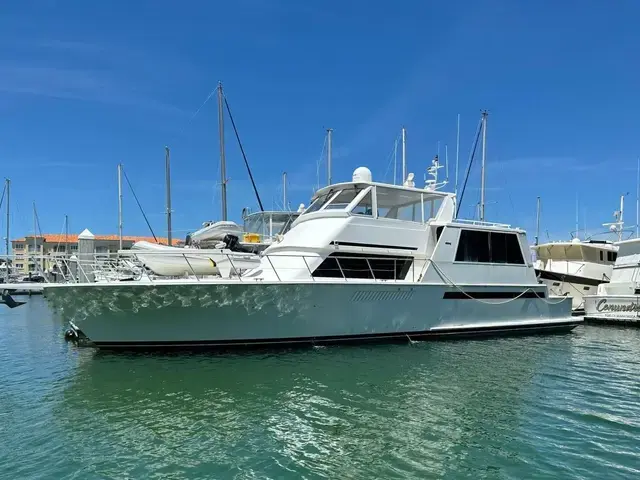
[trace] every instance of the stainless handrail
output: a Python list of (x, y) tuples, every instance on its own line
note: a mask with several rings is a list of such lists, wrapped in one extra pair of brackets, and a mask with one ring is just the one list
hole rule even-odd
[[(193, 252), (131, 251), (109, 254), (97, 254), (77, 256), (57, 256), (53, 259), (46, 256), (20, 256), (21, 261), (37, 258), (39, 267), (42, 271), (46, 282), (67, 283), (80, 283), (87, 280), (108, 283), (117, 282), (125, 276), (136, 281), (144, 279), (154, 283), (160, 278), (186, 278), (194, 278), (199, 283), (210, 275), (203, 274), (193, 262), (193, 257), (199, 254), (195, 248)], [(378, 260), (379, 256), (351, 255), (347, 252), (334, 257), (328, 257), (324, 254), (285, 253), (263, 254), (258, 257), (262, 259), (262, 268), (270, 271), (277, 281), (281, 282), (289, 278), (288, 272), (292, 272), (299, 278), (300, 273), (304, 272), (303, 277), (311, 281), (319, 281), (314, 275), (315, 268), (326, 258), (334, 258), (340, 274), (333, 278), (348, 282), (352, 280), (397, 281), (416, 281), (416, 261), (424, 262), (419, 271), (424, 272), (429, 263), (426, 256), (411, 257), (411, 276), (407, 273), (402, 277), (398, 277), (404, 269), (404, 265), (399, 269), (399, 258), (389, 258), (389, 262), (374, 269), (374, 260)], [(185, 268), (183, 274), (172, 276), (158, 275), (147, 269), (137, 257), (138, 253), (142, 256), (154, 255), (169, 255), (176, 258), (182, 257)], [(246, 277), (244, 273), (258, 267), (259, 263), (254, 266), (238, 266), (239, 258), (234, 253), (220, 252), (220, 258), (229, 262), (232, 277), (242, 281), (250, 279), (261, 280), (265, 277)], [(361, 262), (360, 267), (354, 266), (360, 273), (352, 277), (347, 260), (357, 260)], [(52, 267), (57, 268), (55, 280), (50, 273)], [(365, 277), (361, 275), (366, 264), (368, 272)], [(287, 261), (287, 259), (300, 259), (296, 261)], [(210, 253), (202, 254), (210, 257)]]
[(490, 222), (470, 219), (464, 219), (456, 218), (453, 223), (462, 223), (475, 225), (482, 226), (494, 226), (498, 227), (511, 228), (511, 224), (506, 224), (494, 222)]

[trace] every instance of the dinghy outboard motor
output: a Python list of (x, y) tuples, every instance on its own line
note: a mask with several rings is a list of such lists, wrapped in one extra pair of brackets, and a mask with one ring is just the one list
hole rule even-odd
[(223, 239), (223, 241), (226, 245), (229, 250), (235, 251), (237, 248), (239, 239), (237, 236), (230, 234), (226, 234)]
[(191, 246), (192, 242), (191, 238), (191, 234), (187, 234), (185, 240), (185, 246)]
[(252, 248), (246, 246), (239, 243), (239, 239), (237, 236), (230, 234), (226, 234), (223, 239), (223, 243), (225, 243), (228, 249), (232, 251), (239, 252), (250, 253), (254, 253)]

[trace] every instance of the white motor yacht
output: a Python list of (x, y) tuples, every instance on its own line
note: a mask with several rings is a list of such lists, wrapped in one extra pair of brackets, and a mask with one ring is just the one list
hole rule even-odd
[(297, 218), (288, 232), (263, 252), (258, 266), (237, 278), (212, 278), (136, 283), (45, 285), (46, 300), (69, 321), (78, 336), (101, 348), (139, 348), (212, 346), (216, 347), (410, 340), (463, 336), (567, 332), (583, 321), (571, 315), (571, 298), (550, 295), (547, 285), (538, 283), (533, 263), (528, 259), (525, 231), (502, 224), (455, 219), (456, 195), (428, 188), (417, 188), (406, 182), (404, 186), (373, 182), (369, 169), (362, 167), (355, 170), (352, 181), (331, 185), (317, 191), (311, 205)]
[(618, 323), (630, 323), (640, 325), (640, 237), (616, 243), (619, 248), (611, 279), (609, 283), (599, 285), (596, 295), (585, 296), (585, 320)]
[(536, 255), (536, 261), (535, 266), (538, 279), (549, 287), (551, 293), (561, 296), (571, 296), (573, 300), (572, 307), (574, 311), (584, 310), (584, 296), (596, 293), (598, 285), (609, 282), (611, 278), (614, 263), (616, 259), (618, 247), (612, 242), (608, 241), (587, 240), (583, 241), (575, 237), (572, 241), (545, 243), (532, 247)]

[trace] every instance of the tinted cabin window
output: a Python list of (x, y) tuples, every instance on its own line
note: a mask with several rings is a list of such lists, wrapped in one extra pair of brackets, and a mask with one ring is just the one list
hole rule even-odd
[(351, 212), (353, 214), (364, 215), (369, 216), (373, 216), (372, 203), (372, 193), (370, 192), (365, 195), (365, 196), (359, 203)]
[(441, 235), (444, 228), (443, 226), (438, 226), (436, 230), (436, 237), (437, 241), (438, 241)]
[(617, 257), (617, 252), (607, 252), (608, 261), (613, 262), (615, 262)]
[(603, 261), (603, 251), (598, 252), (600, 253), (600, 261)]
[(489, 235), (490, 240), (491, 258), (491, 263), (524, 264), (524, 262), (520, 246), (517, 236), (515, 234), (511, 234), (496, 232), (490, 232)]
[(490, 262), (489, 237), (488, 232), (469, 230), (462, 230), (460, 234), (460, 238), (455, 260), (457, 261), (472, 262), (479, 262), (486, 263)]
[(352, 253), (333, 253), (322, 262), (312, 274), (314, 277), (333, 278), (375, 279), (390, 280), (395, 280), (404, 279), (408, 272), (412, 262), (412, 257), (379, 255)]
[(457, 251), (455, 261), (468, 262), (510, 264), (525, 264), (524, 260), (518, 239), (516, 234), (468, 230), (462, 230), (460, 234), (460, 238)]

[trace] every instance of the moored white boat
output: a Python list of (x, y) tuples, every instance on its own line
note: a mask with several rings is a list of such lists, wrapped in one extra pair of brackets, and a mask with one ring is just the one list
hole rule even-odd
[(223, 240), (225, 236), (229, 234), (238, 237), (242, 236), (242, 227), (233, 221), (220, 221), (216, 222), (205, 222), (202, 228), (188, 235), (186, 244), (189, 245), (214, 244)]
[(228, 249), (204, 249), (172, 247), (141, 241), (133, 245), (132, 249), (139, 261), (157, 275), (166, 276), (195, 276), (218, 275), (225, 277), (239, 274), (259, 264), (259, 258), (256, 254), (245, 252), (235, 252)]
[(370, 171), (361, 167), (355, 171), (353, 181), (329, 186), (317, 191), (313, 202), (283, 237), (265, 250), (257, 267), (236, 279), (164, 280), (141, 284), (101, 284), (45, 285), (45, 296), (52, 306), (70, 320), (75, 330), (100, 348), (134, 348), (180, 346), (216, 346), (345, 342), (349, 341), (415, 339), (438, 337), (569, 331), (582, 321), (571, 316), (571, 298), (550, 296), (546, 285), (537, 283), (534, 267), (527, 257), (525, 231), (500, 224), (455, 219), (455, 195), (434, 190), (372, 182)]
[[(244, 217), (244, 231), (218, 229), (216, 235), (216, 242), (210, 243), (215, 237), (209, 236), (206, 241), (200, 237), (198, 244), (213, 244), (217, 248), (175, 247), (142, 241), (136, 242), (132, 247), (140, 261), (155, 274), (161, 276), (218, 275), (227, 278), (232, 275), (236, 276), (258, 265), (259, 259), (258, 253), (262, 251), (289, 229), (301, 212), (273, 211), (250, 213)], [(221, 225), (236, 224), (232, 222), (216, 222)], [(189, 245), (196, 245), (194, 241)]]
[[(545, 283), (553, 294), (573, 297), (573, 311), (578, 314), (584, 311), (585, 303), (584, 296), (595, 294), (601, 285), (609, 282), (612, 276), (613, 266), (617, 257), (618, 246), (611, 241), (603, 240), (580, 240), (577, 236), (570, 241), (558, 242), (550, 242), (533, 246), (532, 249), (536, 256), (536, 273), (540, 282)], [(609, 233), (617, 235), (618, 241), (622, 240), (624, 205), (624, 195), (620, 199), (620, 209), (614, 212), (615, 222), (602, 224), (609, 228)], [(576, 221), (576, 236), (578, 233), (578, 226)], [(538, 210), (540, 205), (538, 198)]]
[(572, 306), (573, 310), (582, 310), (584, 306), (584, 296), (596, 293), (598, 285), (609, 282), (616, 258), (618, 247), (610, 241), (580, 240), (575, 237), (572, 241), (558, 242), (550, 242), (531, 247), (537, 256), (535, 266), (538, 279), (547, 286), (554, 295), (573, 297)]
[(634, 324), (640, 326), (640, 237), (618, 243), (618, 255), (613, 270), (612, 277), (609, 283), (600, 285), (596, 295), (585, 296), (585, 320), (609, 323)]

